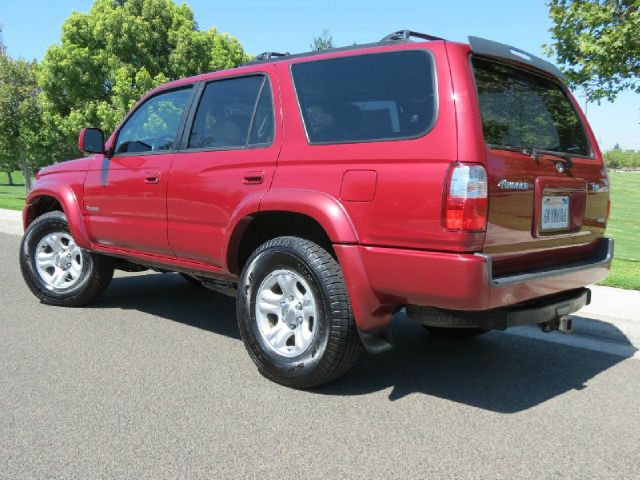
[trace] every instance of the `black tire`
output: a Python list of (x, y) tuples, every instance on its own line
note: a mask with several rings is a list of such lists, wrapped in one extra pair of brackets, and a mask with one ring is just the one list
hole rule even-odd
[(487, 332), (487, 330), (477, 327), (444, 327), (428, 326), (424, 326), (429, 332), (436, 335), (441, 337), (462, 339), (467, 338), (472, 338), (483, 334)]
[[(237, 299), (237, 314), (240, 333), (249, 354), (263, 376), (282, 385), (300, 389), (309, 388), (330, 382), (347, 372), (357, 359), (362, 349), (340, 265), (328, 252), (313, 242), (295, 237), (280, 237), (262, 244), (249, 258), (241, 275)], [(288, 357), (281, 355), (270, 347), (259, 330), (256, 317), (256, 298), (258, 288), (266, 277), (280, 269), (291, 271), (300, 276), (309, 286), (317, 307), (318, 316), (316, 329), (308, 348), (295, 357)]]
[(36, 218), (28, 227), (22, 239), (20, 249), (20, 266), (23, 277), (27, 285), (34, 295), (46, 304), (59, 306), (74, 307), (85, 305), (97, 298), (108, 286), (113, 276), (114, 268), (112, 260), (106, 257), (81, 250), (82, 268), (76, 283), (67, 288), (56, 288), (48, 284), (38, 273), (36, 265), (36, 250), (39, 242), (49, 234), (56, 232), (63, 232), (70, 235), (67, 219), (63, 212), (53, 211)]

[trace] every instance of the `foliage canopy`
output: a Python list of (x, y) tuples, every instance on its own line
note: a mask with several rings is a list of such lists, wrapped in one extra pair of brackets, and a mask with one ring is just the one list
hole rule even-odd
[(563, 69), (570, 84), (584, 89), (590, 100), (608, 99), (613, 100), (620, 91), (627, 89), (640, 93), (640, 0), (550, 0), (548, 4), (553, 25), (551, 31), (554, 42), (546, 47), (547, 53), (556, 56)]
[(43, 108), (46, 123), (64, 135), (67, 152), (59, 152), (68, 158), (79, 129), (86, 126), (101, 127), (106, 133), (111, 132), (140, 97), (146, 92), (164, 82), (195, 74), (237, 66), (248, 59), (239, 42), (229, 35), (220, 33), (214, 28), (204, 31), (199, 29), (190, 8), (184, 4), (179, 6), (170, 0), (96, 0), (88, 14), (75, 12), (63, 23), (61, 43), (49, 47), (42, 64), (38, 79), (43, 91)]

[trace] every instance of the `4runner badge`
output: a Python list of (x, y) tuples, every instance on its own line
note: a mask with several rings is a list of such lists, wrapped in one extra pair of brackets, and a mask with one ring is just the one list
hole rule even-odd
[(511, 181), (503, 179), (498, 183), (498, 187), (502, 189), (519, 190), (529, 190), (529, 182), (523, 182)]

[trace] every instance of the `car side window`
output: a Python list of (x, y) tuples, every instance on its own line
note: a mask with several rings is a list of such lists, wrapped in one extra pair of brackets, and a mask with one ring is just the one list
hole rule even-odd
[(347, 143), (396, 140), (416, 138), (426, 134), (434, 124), (437, 114), (435, 65), (431, 54), (422, 50), (403, 51), (356, 55), (322, 60), (309, 60), (291, 65), (291, 70), (293, 81), (309, 143), (314, 144)]
[(256, 110), (254, 120), (248, 142), (249, 145), (263, 145), (272, 143), (274, 134), (274, 116), (271, 89), (269, 83), (265, 82), (263, 86), (259, 101)]
[(226, 149), (244, 148), (249, 144), (258, 144), (271, 143), (273, 136), (273, 110), (269, 83), (264, 75), (257, 75), (227, 79), (211, 82), (205, 88), (196, 113), (190, 134), (188, 148), (193, 149)]
[(156, 95), (148, 100), (132, 114), (120, 130), (115, 147), (115, 154), (152, 152), (169, 150), (173, 149), (180, 123), (191, 92), (191, 87), (178, 90), (174, 90)]

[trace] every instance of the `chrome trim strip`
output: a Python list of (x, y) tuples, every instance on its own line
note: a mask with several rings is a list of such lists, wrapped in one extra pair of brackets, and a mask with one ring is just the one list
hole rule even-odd
[(573, 273), (593, 268), (609, 265), (613, 257), (614, 249), (614, 240), (610, 238), (603, 238), (598, 247), (590, 257), (586, 259), (559, 266), (550, 267), (530, 272), (497, 277), (494, 278), (492, 265), (493, 261), (492, 255), (477, 253), (474, 255), (484, 258), (486, 262), (486, 282), (491, 287), (501, 287), (531, 281)]

